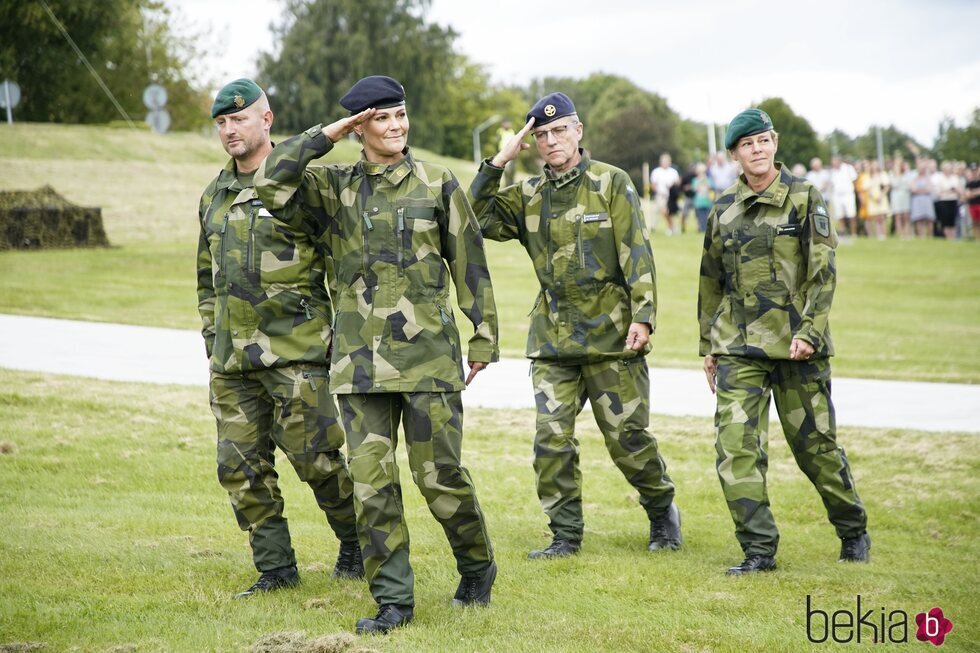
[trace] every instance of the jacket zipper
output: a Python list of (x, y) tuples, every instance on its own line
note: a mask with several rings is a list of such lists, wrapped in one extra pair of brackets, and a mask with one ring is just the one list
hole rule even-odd
[(247, 267), (249, 272), (254, 272), (254, 264), (253, 260), (254, 250), (254, 229), (256, 214), (253, 210), (250, 216), (248, 245), (247, 258)]
[(299, 304), (304, 310), (307, 320), (311, 320), (314, 313), (326, 321), (327, 318), (326, 314), (315, 306), (308, 302), (305, 297), (301, 297)]
[(221, 243), (220, 245), (219, 268), (220, 271), (227, 276), (227, 272), (225, 269), (225, 248), (226, 250), (225, 237), (229, 219), (229, 213), (226, 213), (224, 217), (220, 232), (221, 236), (220, 239)]
[(774, 256), (774, 249), (775, 235), (774, 228), (770, 226), (767, 226), (766, 236), (769, 262), (771, 281), (775, 282), (777, 280), (776, 276)]
[(585, 258), (583, 244), (583, 228), (584, 216), (578, 214), (577, 219), (577, 242), (579, 258), (579, 264), (581, 269), (585, 269)]
[(370, 266), (369, 243), (369, 237), (368, 232), (373, 231), (374, 227), (367, 211), (363, 211), (362, 214), (366, 229), (363, 230), (363, 270), (366, 278), (368, 275)]
[(404, 237), (405, 227), (404, 208), (398, 208), (396, 212), (397, 216), (396, 238), (398, 242), (397, 255), (398, 270), (399, 276), (404, 276)]

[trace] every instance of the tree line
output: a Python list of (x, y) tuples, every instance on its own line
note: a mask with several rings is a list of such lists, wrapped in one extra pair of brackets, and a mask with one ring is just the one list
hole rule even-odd
[[(530, 104), (545, 93), (560, 90), (572, 96), (586, 129), (583, 144), (598, 158), (624, 168), (639, 184), (642, 164), (667, 151), (681, 167), (707, 156), (707, 125), (683, 118), (663, 98), (620, 76), (598, 73), (582, 78), (541, 78), (523, 87), (494, 84), (485, 68), (455, 51), (455, 31), (425, 20), (430, 0), (285, 0), (280, 20), (272, 26), (278, 50), (258, 56), (256, 80), (267, 90), (276, 114), (276, 131), (290, 133), (339, 118), (345, 113), (337, 101), (356, 80), (368, 74), (385, 74), (399, 79), (406, 88), (411, 111), (413, 144), (453, 157), (472, 158), (472, 128), (493, 116), (510, 119), (518, 128)], [(168, 8), (158, 0), (45, 0), (133, 120), (143, 119), (142, 90), (151, 80), (167, 88), (173, 130), (207, 128), (211, 88), (229, 80), (191, 81), (187, 64), (201, 54), (192, 36), (174, 34)], [(24, 98), (16, 113), (21, 120), (72, 123), (105, 123), (117, 116), (115, 109), (55, 26), (39, 0), (0, 0), (0, 78), (15, 79), (21, 86)], [(875, 130), (853, 138), (838, 130), (820, 138), (806, 119), (779, 98), (766, 98), (758, 105), (770, 113), (781, 134), (779, 158), (788, 164), (807, 163), (815, 156), (827, 160), (832, 153), (871, 159), (877, 154)], [(946, 119), (933, 146), (920, 143), (893, 125), (881, 129), (885, 153), (928, 154), (944, 159), (972, 160), (980, 146), (980, 108), (964, 128)], [(483, 140), (483, 155), (491, 155), (496, 144), (492, 129)]]

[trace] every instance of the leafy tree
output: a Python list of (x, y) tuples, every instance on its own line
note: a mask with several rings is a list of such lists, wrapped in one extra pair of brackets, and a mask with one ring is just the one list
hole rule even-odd
[[(172, 117), (172, 127), (179, 129), (202, 124), (208, 117), (203, 115), (204, 96), (194, 89), (185, 72), (188, 61), (197, 54), (190, 39), (177, 38), (169, 29), (169, 9), (157, 0), (47, 0), (47, 4), (122, 107), (134, 121), (140, 121), (147, 111), (142, 102), (142, 91), (149, 82), (158, 82), (168, 90), (168, 108)], [(77, 123), (105, 122), (120, 119), (119, 113), (40, 3), (0, 0), (0, 77), (14, 79), (22, 88), (22, 101), (16, 110), (18, 118), (29, 121)]]
[(980, 158), (980, 107), (973, 110), (970, 123), (963, 127), (957, 127), (951, 118), (944, 119), (940, 126), (940, 132), (935, 144), (935, 151), (942, 160), (956, 160), (968, 162), (978, 162)]
[(780, 98), (767, 98), (755, 106), (767, 112), (772, 120), (779, 137), (779, 145), (776, 158), (790, 167), (799, 162), (807, 165), (813, 157), (818, 156), (825, 158), (827, 153), (822, 150), (815, 131), (806, 119), (795, 113), (787, 103)]
[(591, 108), (583, 144), (590, 149), (595, 158), (624, 169), (638, 187), (642, 187), (642, 164), (667, 150), (682, 163), (677, 141), (678, 118), (663, 98), (640, 88), (626, 79), (616, 78), (607, 85)]
[(427, 23), (422, 17), (429, 4), (429, 0), (287, 0), (284, 21), (273, 29), (282, 47), (277, 55), (260, 56), (258, 81), (268, 90), (281, 130), (298, 131), (320, 122), (330, 122), (347, 114), (338, 101), (359, 78), (369, 75), (387, 75), (400, 81), (405, 86), (412, 128), (412, 143), (443, 152), (447, 136), (439, 129), (440, 114), (452, 109), (446, 106), (446, 95), (457, 61), (452, 48), (456, 34), (450, 29)]

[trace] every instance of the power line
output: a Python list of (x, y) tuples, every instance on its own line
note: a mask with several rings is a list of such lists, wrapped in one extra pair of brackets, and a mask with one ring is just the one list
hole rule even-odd
[(57, 27), (79, 58), (88, 69), (107, 96), (131, 128), (135, 128), (136, 126), (108, 88), (92, 65), (78, 47), (65, 28), (52, 11), (45, 0), (40, 0), (41, 4)]

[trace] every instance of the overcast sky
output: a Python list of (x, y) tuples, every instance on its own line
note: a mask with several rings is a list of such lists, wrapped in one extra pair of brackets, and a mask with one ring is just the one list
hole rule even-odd
[[(975, 0), (824, 0), (814, 3), (775, 3), (770, 0), (690, 0), (669, 2), (634, 0), (577, 0), (535, 5), (523, 0), (432, 0), (428, 21), (451, 26), (458, 34), (456, 48), (489, 69), (495, 81), (521, 84), (547, 75), (584, 78), (595, 71), (620, 75), (661, 96), (684, 118), (725, 123), (737, 112), (766, 97), (781, 96), (822, 135), (838, 127), (855, 137), (875, 124), (897, 126), (928, 146), (933, 144), (941, 118), (949, 114), (962, 126), (980, 103), (980, 3)], [(210, 78), (222, 80), (255, 75), (255, 50), (274, 51), (269, 25), (279, 21), (283, 4), (278, 0), (164, 0), (176, 10), (175, 29), (202, 33), (209, 56), (199, 64)]]

